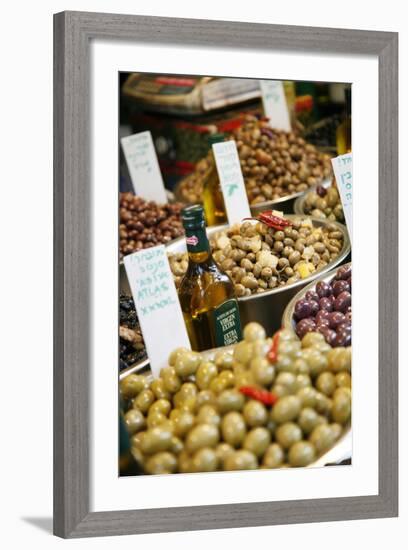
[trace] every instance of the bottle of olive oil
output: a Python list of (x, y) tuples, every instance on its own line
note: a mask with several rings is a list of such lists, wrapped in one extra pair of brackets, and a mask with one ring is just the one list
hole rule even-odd
[[(211, 147), (209, 154), (210, 156), (210, 167), (204, 176), (203, 181), (203, 201), (206, 219), (208, 226), (218, 225), (226, 223), (227, 219), (225, 205), (213, 152)], [(215, 143), (224, 141), (224, 134), (217, 133), (209, 136), (209, 140), (210, 146)]]
[(351, 152), (351, 90), (350, 86), (345, 88), (345, 98), (344, 119), (342, 123), (338, 126), (336, 133), (337, 151), (338, 155), (342, 155)]
[(232, 281), (218, 266), (212, 257), (210, 246), (206, 232), (206, 226), (203, 207), (199, 205), (193, 205), (182, 209), (182, 219), (185, 230), (189, 263), (187, 271), (179, 287), (178, 294), (192, 349), (198, 351), (233, 344), (241, 340), (242, 336), (239, 309)]

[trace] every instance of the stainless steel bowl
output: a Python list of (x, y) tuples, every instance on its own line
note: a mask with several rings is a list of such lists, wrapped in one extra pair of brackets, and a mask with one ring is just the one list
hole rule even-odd
[[(304, 297), (307, 292), (315, 289), (317, 283), (322, 281), (323, 282), (330, 282), (336, 274), (338, 267), (336, 267), (324, 275), (319, 277), (315, 279), (309, 284), (300, 290), (291, 300), (287, 305), (284, 311), (282, 318), (282, 324), (283, 328), (294, 330), (295, 329), (294, 314), (294, 309), (297, 302)], [(347, 263), (343, 265), (351, 265), (351, 263)]]
[[(350, 460), (352, 455), (352, 435), (351, 428), (345, 430), (341, 437), (335, 445), (325, 453), (319, 457), (316, 461), (307, 467), (320, 467), (328, 465), (336, 465), (341, 463), (346, 460)], [(120, 381), (124, 379), (129, 375), (133, 373), (142, 373), (148, 376), (150, 380), (153, 380), (149, 366), (148, 360), (145, 360), (143, 365), (136, 365), (122, 371), (119, 376)], [(208, 360), (212, 360), (219, 348), (201, 352)], [(232, 354), (233, 353), (234, 345), (221, 348)]]
[[(271, 334), (280, 328), (281, 324), (282, 315), (288, 303), (297, 292), (311, 281), (326, 273), (337, 266), (344, 262), (351, 250), (348, 234), (345, 226), (336, 222), (329, 222), (315, 218), (311, 218), (316, 226), (323, 226), (329, 223), (335, 223), (343, 235), (343, 248), (338, 257), (321, 270), (317, 271), (307, 278), (287, 286), (280, 287), (257, 294), (245, 297), (238, 298), (240, 312), (241, 322), (243, 326), (252, 321), (256, 321), (263, 325), (268, 334)], [(169, 253), (178, 253), (186, 251), (185, 239), (181, 238), (166, 246)], [(120, 290), (126, 293), (130, 293), (130, 288), (127, 280), (126, 273), (123, 264), (120, 267)], [(228, 225), (210, 227), (207, 231), (208, 235), (210, 236), (219, 231), (228, 227)], [(287, 215), (287, 219), (293, 219), (297, 217), (296, 215)]]

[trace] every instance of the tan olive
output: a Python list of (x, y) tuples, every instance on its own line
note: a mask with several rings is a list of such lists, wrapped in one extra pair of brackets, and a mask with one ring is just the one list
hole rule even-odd
[(142, 430), (146, 427), (146, 422), (145, 418), (143, 414), (140, 410), (136, 409), (131, 409), (125, 413), (124, 418), (126, 426), (130, 435), (132, 435)]
[(218, 444), (215, 449), (216, 457), (217, 455), (218, 462), (222, 467), (227, 456), (234, 453), (235, 449), (229, 444), (224, 442)]
[(148, 458), (145, 464), (145, 471), (150, 474), (159, 474), (174, 473), (177, 468), (177, 459), (172, 453), (168, 452), (159, 452)]
[(224, 462), (224, 469), (229, 471), (240, 470), (249, 470), (258, 468), (258, 463), (255, 455), (249, 451), (244, 449), (242, 449), (234, 452), (234, 453), (227, 456)]
[(317, 389), (322, 393), (329, 397), (331, 396), (336, 388), (336, 383), (335, 376), (331, 372), (325, 371), (320, 374), (317, 378), (315, 384)]
[(169, 400), (171, 397), (171, 393), (166, 390), (164, 384), (164, 382), (162, 378), (157, 378), (151, 382), (150, 388), (153, 392), (155, 396), (156, 399), (165, 399)]
[(330, 448), (334, 444), (335, 438), (335, 433), (328, 424), (320, 424), (314, 428), (309, 437), (309, 441), (313, 444), (316, 449), (317, 453), (320, 454)]
[(302, 434), (301, 430), (298, 425), (292, 422), (288, 422), (281, 425), (276, 429), (275, 434), (276, 441), (285, 449), (287, 449), (291, 446), (298, 441), (302, 440)]
[(191, 468), (193, 472), (208, 472), (217, 470), (218, 464), (218, 458), (216, 453), (214, 449), (206, 447), (204, 447), (195, 452), (191, 459)]
[(269, 432), (266, 428), (262, 427), (254, 428), (247, 433), (243, 442), (243, 447), (252, 453), (259, 458), (262, 457), (265, 452), (271, 441), (271, 437)]
[(231, 446), (235, 447), (239, 446), (242, 442), (246, 434), (246, 428), (243, 416), (239, 413), (235, 411), (231, 411), (224, 416), (222, 420), (221, 425), (222, 436), (225, 442), (230, 444)]
[(189, 352), (191, 350), (187, 350), (189, 349), (183, 347), (179, 347), (172, 351), (170, 355), (169, 356), (168, 362), (170, 366), (175, 366), (177, 360), (179, 356)]
[(339, 393), (334, 396), (332, 410), (332, 417), (334, 421), (341, 424), (345, 424), (349, 421), (351, 414), (351, 401), (349, 396), (345, 392)]
[(211, 381), (218, 375), (218, 371), (217, 366), (213, 363), (209, 361), (206, 361), (201, 363), (196, 372), (196, 384), (200, 390), (208, 389)]
[(130, 374), (120, 381), (120, 391), (124, 399), (131, 399), (137, 396), (143, 389), (148, 389), (149, 385), (148, 381), (145, 376), (136, 374)]
[(185, 351), (184, 353), (180, 353), (177, 357), (174, 366), (175, 371), (178, 376), (184, 379), (196, 373), (196, 371), (201, 361), (201, 357), (199, 353), (192, 351)]
[(144, 413), (146, 413), (151, 405), (153, 404), (154, 400), (154, 395), (152, 391), (148, 389), (146, 389), (139, 393), (139, 394), (133, 401), (132, 403), (134, 408), (138, 409)]
[(194, 425), (194, 415), (187, 411), (179, 410), (176, 409), (171, 411), (170, 415), (170, 419), (174, 422), (174, 434), (177, 436), (182, 438)]
[(249, 400), (245, 405), (243, 409), (243, 416), (247, 425), (250, 427), (255, 427), (265, 425), (268, 419), (268, 413), (266, 408), (261, 402), (254, 400)]
[(300, 397), (293, 395), (289, 395), (281, 398), (277, 401), (272, 410), (271, 418), (277, 423), (280, 424), (293, 420), (297, 418), (300, 412), (302, 403)]
[(192, 429), (186, 436), (185, 445), (186, 450), (190, 453), (193, 453), (199, 449), (205, 447), (210, 447), (214, 446), (218, 443), (219, 439), (219, 432), (217, 427), (213, 424), (199, 424)]
[(148, 413), (149, 415), (155, 412), (159, 412), (166, 416), (168, 415), (171, 409), (171, 404), (169, 400), (165, 399), (158, 399), (157, 401), (153, 402), (153, 403), (150, 407)]
[(304, 407), (301, 411), (298, 418), (298, 424), (302, 430), (307, 435), (311, 433), (316, 426), (323, 423), (327, 423), (327, 420), (322, 416), (317, 413), (314, 409), (309, 407)]
[(174, 367), (166, 367), (161, 369), (160, 375), (163, 380), (165, 390), (171, 393), (176, 393), (180, 389), (181, 385), (181, 380), (177, 375)]
[(160, 425), (150, 429), (146, 431), (144, 436), (141, 442), (140, 447), (141, 451), (145, 454), (153, 454), (161, 451), (165, 451), (170, 448), (173, 435), (172, 431), (162, 426), (164, 425)]
[(267, 468), (271, 469), (280, 467), (284, 463), (285, 454), (281, 446), (277, 443), (273, 443), (268, 446), (264, 455), (262, 465)]
[(254, 357), (250, 362), (250, 368), (252, 373), (254, 377), (255, 382), (263, 386), (269, 386), (273, 381), (275, 377), (275, 369), (273, 365), (264, 357)]
[(221, 421), (220, 415), (214, 407), (210, 405), (203, 405), (199, 410), (195, 420), (197, 424), (214, 424), (215, 426), (219, 426)]
[(346, 387), (351, 388), (351, 378), (349, 373), (345, 371), (342, 371), (335, 375), (336, 385), (339, 387)]
[(316, 454), (314, 446), (311, 442), (303, 441), (298, 441), (291, 446), (288, 453), (288, 459), (291, 466), (296, 467), (304, 467), (312, 463), (316, 459)]
[(243, 332), (244, 340), (247, 342), (253, 342), (257, 340), (261, 340), (265, 339), (266, 334), (264, 329), (259, 323), (253, 322), (249, 322), (245, 327)]
[(222, 392), (218, 395), (217, 402), (217, 406), (220, 413), (224, 414), (230, 411), (241, 411), (245, 403), (245, 399), (243, 395), (238, 391), (234, 389), (227, 389)]

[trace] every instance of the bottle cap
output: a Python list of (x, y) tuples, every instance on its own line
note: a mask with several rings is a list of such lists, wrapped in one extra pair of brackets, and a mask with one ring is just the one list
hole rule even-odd
[(205, 221), (204, 210), (202, 206), (198, 204), (194, 205), (188, 206), (181, 211), (182, 221), (185, 228), (194, 227), (205, 227)]

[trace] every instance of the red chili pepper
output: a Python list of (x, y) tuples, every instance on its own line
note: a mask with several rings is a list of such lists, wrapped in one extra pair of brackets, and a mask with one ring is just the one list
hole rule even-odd
[(280, 331), (279, 331), (274, 334), (272, 342), (271, 347), (267, 355), (267, 357), (270, 363), (276, 363), (278, 356), (277, 358), (279, 342)]
[(286, 227), (293, 225), (291, 221), (281, 217), (274, 215), (272, 210), (266, 211), (259, 214), (258, 217), (252, 218), (243, 218), (246, 220), (252, 219), (260, 222), (276, 230), (282, 230)]
[(261, 402), (267, 406), (271, 406), (275, 404), (278, 399), (276, 395), (266, 390), (261, 389), (254, 386), (243, 386), (239, 388), (239, 392), (246, 396)]

